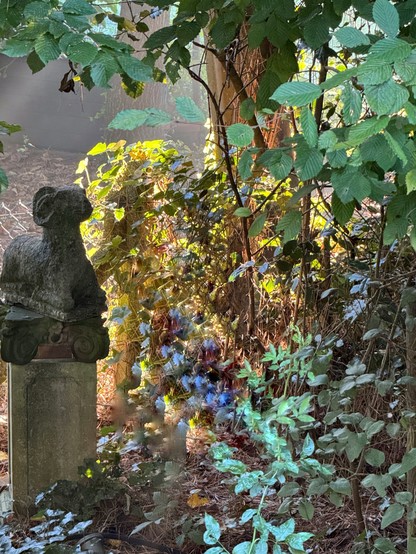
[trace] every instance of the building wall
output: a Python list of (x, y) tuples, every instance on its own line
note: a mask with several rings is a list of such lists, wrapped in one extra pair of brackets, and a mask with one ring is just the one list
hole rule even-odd
[(1, 137), (4, 143), (22, 144), (25, 139), (38, 148), (49, 148), (56, 150), (85, 153), (95, 144), (101, 140), (108, 122), (102, 115), (105, 99), (106, 90), (94, 88), (90, 91), (83, 89), (82, 93), (78, 84), (76, 87), (77, 93), (63, 93), (58, 90), (62, 79), (69, 68), (66, 60), (61, 59), (51, 62), (40, 72), (33, 75), (24, 58), (10, 58), (0, 54), (0, 120), (23, 126), (23, 131), (7, 137)]

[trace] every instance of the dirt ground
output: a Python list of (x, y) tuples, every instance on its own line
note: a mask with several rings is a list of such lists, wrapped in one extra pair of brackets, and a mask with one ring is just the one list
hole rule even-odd
[(61, 186), (72, 183), (76, 177), (75, 172), (78, 162), (83, 155), (79, 154), (38, 149), (32, 146), (23, 146), (8, 145), (5, 149), (5, 153), (0, 158), (0, 166), (6, 173), (9, 179), (9, 186), (7, 190), (0, 194), (0, 265), (4, 250), (12, 239), (16, 236), (28, 232), (39, 232), (39, 228), (32, 221), (31, 206), (33, 196), (37, 190), (43, 186)]

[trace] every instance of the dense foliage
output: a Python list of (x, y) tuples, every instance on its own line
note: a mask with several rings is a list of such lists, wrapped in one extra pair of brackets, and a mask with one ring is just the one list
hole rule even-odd
[[(181, 422), (212, 421), (244, 430), (257, 449), (260, 467), (250, 467), (229, 444), (218, 442), (210, 449), (216, 469), (229, 474), (234, 494), (247, 507), (237, 518), (245, 540), (232, 544), (224, 543), (225, 526), (206, 513), (204, 540), (211, 554), (263, 554), (273, 544), (273, 552), (305, 552), (304, 542), (312, 538), (298, 523), (313, 521), (316, 499), (323, 497), (340, 509), (351, 496), (358, 530), (354, 552), (414, 552), (416, 548), (415, 506), (416, 314), (414, 249), (416, 245), (416, 149), (413, 138), (416, 127), (416, 1), (308, 0), (195, 0), (127, 2), (120, 13), (112, 2), (0, 0), (1, 51), (9, 57), (25, 56), (33, 73), (63, 54), (68, 58), (70, 87), (108, 87), (117, 73), (127, 94), (137, 98), (149, 81), (176, 83), (185, 73), (205, 88), (210, 106), (211, 136), (203, 167), (195, 167), (188, 157), (166, 142), (98, 144), (88, 155), (104, 157), (96, 176), (89, 173), (87, 157), (79, 166), (80, 179), (97, 206), (85, 233), (99, 277), (110, 294), (114, 346), (112, 360), (129, 401), (136, 397), (141, 420), (134, 439), (151, 447), (149, 424), (153, 418), (163, 428), (165, 410), (173, 405), (180, 410)], [(203, 123), (205, 112), (190, 97), (176, 97), (176, 116), (151, 106), (121, 111), (110, 123), (111, 129), (132, 130), (140, 126), (160, 127), (176, 120)], [(151, 33), (147, 22), (167, 10), (170, 23)], [(185, 517), (180, 542), (189, 539), (194, 520)], [(271, 519), (266, 505), (275, 495), (282, 501)], [(379, 518), (375, 525), (366, 514), (366, 504), (377, 506)], [(406, 513), (408, 525), (407, 551), (400, 523)], [(191, 56), (191, 46), (202, 52), (200, 63)], [(107, 34), (107, 21), (117, 25), (115, 36)], [(147, 521), (161, 517), (161, 506), (154, 512)], [(6, 133), (18, 128), (1, 122)]]

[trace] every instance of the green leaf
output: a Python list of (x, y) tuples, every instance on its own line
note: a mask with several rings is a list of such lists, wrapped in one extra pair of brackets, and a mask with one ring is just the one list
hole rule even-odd
[(280, 180), (286, 178), (290, 172), (292, 168), (293, 162), (292, 158), (279, 149), (269, 149), (261, 155), (257, 162), (260, 165), (264, 167), (269, 170), (271, 174), (276, 180)]
[(66, 52), (68, 56), (72, 62), (81, 64), (84, 67), (92, 63), (97, 55), (98, 51), (97, 46), (88, 42), (82, 41), (75, 43), (75, 42), (70, 44)]
[(350, 129), (347, 139), (347, 145), (352, 146), (358, 145), (365, 141), (368, 138), (378, 133), (384, 129), (388, 124), (391, 119), (387, 116), (379, 117), (372, 117), (361, 122), (356, 125)]
[(42, 70), (45, 66), (45, 65), (36, 53), (35, 51), (32, 51), (27, 57), (26, 61), (33, 74), (34, 74)]
[(288, 537), (286, 541), (290, 548), (296, 552), (300, 551), (301, 552), (305, 552), (304, 548), (303, 543), (308, 540), (314, 536), (312, 533), (304, 532), (299, 532)]
[(314, 117), (311, 111), (308, 107), (303, 107), (301, 111), (300, 117), (300, 121), (304, 137), (309, 146), (313, 148), (317, 145), (318, 139), (318, 130), (316, 122)]
[(358, 458), (367, 442), (367, 438), (365, 433), (356, 433), (352, 431), (348, 431), (347, 436), (348, 434), (348, 441), (345, 447), (346, 454), (350, 462), (351, 462)]
[(172, 118), (170, 114), (162, 110), (155, 108), (147, 108), (144, 110), (147, 114), (145, 125), (152, 127), (156, 127), (161, 125), (165, 125), (171, 122)]
[(246, 523), (252, 519), (254, 515), (258, 514), (256, 509), (246, 509), (241, 516), (240, 521), (240, 522), (242, 525)]
[(115, 59), (111, 55), (107, 53), (102, 53), (100, 51), (91, 67), (91, 77), (95, 85), (105, 88), (110, 88), (108, 83), (112, 76), (119, 70), (119, 66)]
[(388, 144), (392, 151), (400, 160), (403, 164), (405, 166), (408, 162), (407, 156), (398, 142), (389, 132), (385, 130), (384, 132), (384, 136)]
[(255, 103), (253, 99), (251, 98), (247, 98), (241, 103), (240, 108), (240, 115), (243, 119), (248, 120), (249, 120), (254, 116), (255, 110)]
[(53, 36), (47, 33), (37, 38), (35, 42), (35, 50), (41, 60), (45, 64), (51, 61), (56, 59), (60, 56), (61, 52), (57, 40)]
[(325, 18), (320, 13), (313, 18), (308, 21), (305, 26), (303, 31), (303, 35), (306, 42), (312, 50), (318, 49), (330, 39), (329, 29), (329, 25)]
[(330, 489), (339, 494), (346, 495), (351, 495), (351, 486), (349, 480), (345, 478), (339, 478), (335, 481), (330, 483), (329, 484)]
[(411, 192), (416, 190), (416, 169), (413, 169), (407, 173), (405, 179), (406, 181), (407, 191), (408, 195)]
[(301, 457), (307, 457), (312, 455), (315, 449), (315, 445), (313, 440), (312, 439), (309, 434), (307, 434), (304, 440), (303, 447), (302, 445)]
[(252, 545), (251, 541), (245, 541), (241, 543), (240, 543), (233, 548), (232, 553), (233, 554), (250, 554), (252, 546)]
[(23, 11), (24, 16), (28, 19), (32, 19), (37, 20), (41, 19), (47, 16), (50, 10), (50, 6), (44, 2), (38, 1), (27, 4)]
[(166, 112), (153, 108), (147, 108), (144, 110), (136, 110), (134, 109), (124, 110), (118, 113), (113, 120), (109, 123), (108, 127), (111, 128), (127, 130), (132, 130), (142, 125), (146, 125), (151, 127), (155, 127), (161, 125), (165, 125), (171, 121), (171, 116)]
[(233, 215), (237, 216), (238, 217), (248, 217), (252, 215), (250, 208), (246, 207), (240, 207), (235, 210)]
[(400, 78), (405, 82), (412, 82), (412, 85), (416, 77), (416, 51), (412, 51), (411, 55), (407, 59), (400, 61), (395, 61), (394, 66), (395, 71)]
[(378, 85), (370, 85), (365, 87), (366, 96), (371, 109), (379, 115), (391, 114), (402, 108), (409, 98), (409, 93), (406, 88), (398, 84), (392, 79)]
[(280, 231), (284, 231), (284, 238), (283, 242), (285, 243), (296, 238), (299, 234), (301, 230), (302, 218), (302, 212), (295, 210), (293, 210), (286, 213), (279, 221), (276, 227), (276, 233), (279, 233)]
[(377, 63), (384, 64), (404, 60), (411, 54), (412, 48), (410, 44), (398, 38), (385, 38), (377, 42), (371, 47), (368, 59), (368, 63), (372, 64)]
[(328, 90), (337, 87), (342, 84), (347, 80), (358, 75), (359, 69), (357, 66), (352, 68), (348, 68), (338, 72), (333, 76), (319, 85), (322, 90)]
[(247, 471), (247, 468), (245, 464), (239, 460), (231, 459), (225, 459), (215, 463), (215, 468), (222, 472), (229, 472), (235, 475), (240, 475)]
[(172, 26), (164, 27), (154, 32), (147, 40), (144, 44), (144, 48), (151, 50), (157, 48), (161, 48), (165, 46), (177, 38), (177, 26), (172, 24)]
[(328, 484), (325, 482), (323, 478), (319, 477), (318, 478), (312, 479), (307, 490), (307, 494), (308, 496), (319, 495), (319, 496), (325, 493), (328, 489)]
[(315, 509), (313, 505), (310, 501), (303, 499), (299, 502), (298, 509), (298, 511), (301, 517), (306, 520), (310, 522), (313, 518)]
[(351, 125), (356, 124), (360, 117), (362, 109), (362, 101), (361, 94), (348, 82), (344, 87), (343, 91), (341, 95), (341, 102), (343, 103), (342, 112), (345, 125)]
[(354, 48), (361, 45), (367, 45), (371, 43), (368, 36), (353, 27), (342, 27), (335, 32), (335, 36), (338, 41), (344, 46), (348, 48)]
[(1, 53), (7, 56), (12, 57), (23, 57), (29, 54), (29, 53), (33, 48), (33, 42), (31, 41), (18, 40), (14, 39), (9, 39), (1, 50)]
[(253, 163), (252, 154), (250, 149), (247, 149), (241, 154), (237, 164), (238, 170), (242, 180), (246, 180), (250, 178), (252, 174), (251, 168)]
[(318, 142), (318, 145), (320, 149), (330, 150), (336, 145), (338, 140), (336, 134), (331, 130), (327, 130), (320, 134)]
[(355, 205), (354, 201), (344, 202), (341, 201), (335, 191), (332, 196), (332, 210), (335, 218), (340, 225), (345, 225), (351, 218), (354, 212)]
[(416, 467), (416, 448), (412, 448), (409, 452), (405, 453), (400, 464), (392, 464), (389, 469), (389, 474), (395, 477), (400, 477), (404, 475)]
[(117, 56), (117, 60), (120, 65), (122, 69), (129, 77), (135, 81), (142, 82), (147, 82), (152, 80), (153, 73), (152, 68), (141, 60), (132, 56), (127, 54)]
[(385, 453), (377, 449), (371, 448), (365, 452), (365, 453), (364, 457), (366, 462), (370, 465), (374, 467), (379, 467), (383, 464), (385, 460)]
[(398, 34), (400, 26), (399, 15), (395, 7), (387, 0), (376, 0), (373, 6), (373, 16), (374, 20), (380, 29), (384, 31), (388, 36), (393, 38)]
[(303, 140), (299, 140), (296, 150), (295, 168), (301, 181), (304, 181), (316, 177), (322, 168), (324, 159), (322, 153), (316, 148), (312, 148)]
[(383, 498), (386, 494), (386, 489), (392, 484), (393, 480), (391, 475), (387, 474), (379, 475), (373, 474), (369, 474), (361, 482), (363, 486), (367, 488), (374, 487), (378, 495)]
[(193, 122), (197, 122), (204, 123), (206, 119), (204, 112), (199, 108), (192, 98), (188, 97), (178, 97), (175, 99), (176, 109), (182, 118), (188, 121)]
[(204, 540), (205, 544), (212, 545), (217, 543), (221, 536), (221, 531), (220, 526), (217, 520), (209, 514), (205, 513), (204, 519), (206, 530), (204, 534)]
[(367, 85), (378, 85), (383, 83), (391, 79), (393, 73), (391, 64), (382, 64), (378, 62), (373, 64), (368, 62), (362, 64), (359, 71), (358, 76), (358, 80), (360, 84)]
[(66, 0), (62, 6), (62, 11), (65, 13), (77, 15), (93, 15), (97, 13), (93, 6), (85, 0)]
[(381, 523), (381, 529), (383, 530), (394, 522), (399, 520), (403, 517), (405, 509), (401, 504), (395, 503), (388, 507), (382, 518)]
[(253, 129), (249, 125), (241, 123), (237, 123), (228, 127), (226, 131), (227, 136), (230, 144), (234, 145), (238, 147), (243, 147), (247, 146), (252, 142), (254, 137), (254, 133)]
[(300, 487), (298, 483), (294, 482), (288, 482), (290, 483), (285, 483), (280, 489), (278, 493), (279, 498), (280, 497), (289, 497), (297, 495), (300, 489)]
[(264, 212), (257, 217), (256, 218), (251, 225), (248, 231), (248, 235), (251, 239), (252, 238), (260, 234), (263, 229), (264, 226), (267, 218), (267, 213)]
[(283, 84), (277, 88), (270, 98), (278, 103), (283, 104), (297, 106), (303, 106), (312, 102), (321, 96), (322, 92), (319, 86), (315, 84), (307, 82), (289, 82)]
[(292, 535), (295, 529), (295, 519), (291, 518), (286, 521), (281, 525), (277, 527), (273, 525), (270, 525), (270, 530), (277, 542), (282, 542), (286, 540), (288, 536)]
[(8, 182), (8, 178), (6, 174), (2, 168), (0, 168), (0, 193), (5, 191), (7, 189), (9, 181)]

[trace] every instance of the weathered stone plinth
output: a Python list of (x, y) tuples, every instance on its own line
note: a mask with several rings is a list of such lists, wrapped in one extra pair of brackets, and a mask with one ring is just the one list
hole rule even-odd
[(64, 360), (38, 360), (25, 365), (8, 364), (9, 392), (9, 459), (12, 496), (15, 510), (23, 514), (30, 509), (37, 494), (43, 489), (60, 479), (78, 480), (78, 468), (85, 460), (95, 458), (96, 451), (96, 365)]

